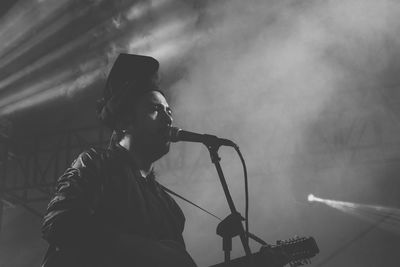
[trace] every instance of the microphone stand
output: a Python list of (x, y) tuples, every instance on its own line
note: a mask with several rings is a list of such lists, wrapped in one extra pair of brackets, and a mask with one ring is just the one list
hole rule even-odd
[(222, 169), (220, 163), (221, 158), (219, 157), (218, 152), (220, 145), (215, 143), (208, 143), (206, 145), (209, 151), (212, 163), (215, 165), (218, 175), (226, 197), (231, 213), (223, 221), (218, 224), (217, 229), (217, 234), (223, 238), (223, 243), (224, 259), (227, 264), (230, 260), (230, 255), (232, 248), (232, 238), (239, 235), (245, 252), (247, 257), (251, 255), (250, 246), (249, 248), (248, 239), (245, 233), (242, 222), (244, 219), (236, 209), (228, 188)]

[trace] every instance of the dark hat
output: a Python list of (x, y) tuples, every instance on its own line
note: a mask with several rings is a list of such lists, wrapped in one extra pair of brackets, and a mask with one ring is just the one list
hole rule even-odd
[(132, 108), (136, 100), (144, 93), (155, 90), (160, 91), (158, 84), (158, 75), (159, 63), (156, 59), (147, 56), (127, 54), (120, 54), (117, 58), (112, 67), (108, 76), (102, 99), (98, 103), (98, 116), (100, 120), (112, 129), (115, 129), (117, 121), (124, 121)]

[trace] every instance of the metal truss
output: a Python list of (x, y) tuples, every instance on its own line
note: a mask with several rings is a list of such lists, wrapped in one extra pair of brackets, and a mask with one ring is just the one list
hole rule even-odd
[(42, 217), (42, 211), (37, 209), (37, 203), (48, 201), (57, 179), (68, 166), (70, 166), (74, 158), (84, 150), (94, 146), (99, 147), (103, 147), (107, 141), (106, 130), (100, 126), (61, 131), (35, 136), (11, 136), (2, 135), (0, 142), (0, 175), (0, 212), (2, 212), (2, 206), (6, 205), (10, 206), (19, 205), (36, 215)]
[[(65, 169), (69, 167), (78, 154), (90, 147), (104, 147), (108, 143), (110, 132), (100, 126), (65, 130), (32, 136), (20, 136), (3, 134), (0, 130), (0, 223), (3, 207), (18, 205), (38, 216), (42, 217), (43, 213), (43, 203), (48, 201), (53, 191), (55, 182)], [(332, 158), (332, 163), (339, 160), (348, 160), (348, 165), (361, 164), (385, 164), (393, 161), (398, 162), (399, 159), (380, 154), (390, 148), (400, 150), (400, 145), (399, 141), (385, 143), (376, 126), (365, 120), (354, 120), (347, 129), (343, 129), (342, 136), (325, 132), (323, 128), (316, 128), (313, 132), (315, 140), (319, 139), (323, 146), (315, 151), (305, 151), (310, 155), (324, 155)], [(171, 175), (179, 177), (179, 181), (190, 179), (191, 173), (182, 171), (184, 166), (190, 165), (191, 168), (196, 169), (200, 163), (200, 154), (192, 155), (194, 150), (188, 150), (185, 144), (181, 145), (174, 155), (160, 160), (159, 167)], [(372, 151), (374, 156), (368, 158), (358, 157), (358, 153), (365, 153), (362, 151)], [(343, 154), (336, 154), (345, 151), (348, 157), (343, 158)], [(302, 158), (295, 151), (293, 157)], [(191, 151), (191, 163), (188, 156), (189, 151)], [(309, 161), (303, 164), (311, 164)], [(42, 207), (38, 208), (39, 203)]]
[[(55, 187), (56, 181), (71, 164), (74, 159), (83, 151), (91, 147), (107, 147), (111, 133), (110, 131), (100, 126), (93, 126), (91, 127), (61, 130), (33, 136), (25, 135), (0, 135), (0, 224), (1, 218), (2, 206), (9, 207), (20, 206), (37, 216), (43, 217), (43, 204), (49, 201)], [(169, 159), (163, 159), (160, 164), (165, 168), (172, 171), (173, 175), (179, 176), (184, 152), (181, 148), (176, 156)]]

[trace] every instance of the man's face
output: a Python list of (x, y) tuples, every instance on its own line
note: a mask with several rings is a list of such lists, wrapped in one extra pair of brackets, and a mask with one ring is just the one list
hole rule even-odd
[(159, 91), (151, 91), (141, 96), (137, 104), (136, 103), (134, 118), (131, 129), (134, 140), (135, 146), (143, 152), (150, 159), (154, 161), (158, 159), (167, 153), (168, 153), (170, 144), (169, 137), (169, 128), (172, 123), (172, 112), (164, 96)]

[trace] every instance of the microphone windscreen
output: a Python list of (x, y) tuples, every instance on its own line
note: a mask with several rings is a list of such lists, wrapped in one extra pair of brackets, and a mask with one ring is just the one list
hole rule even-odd
[(172, 142), (176, 142), (180, 141), (179, 138), (179, 132), (182, 130), (176, 127), (170, 127), (169, 135), (171, 143)]

